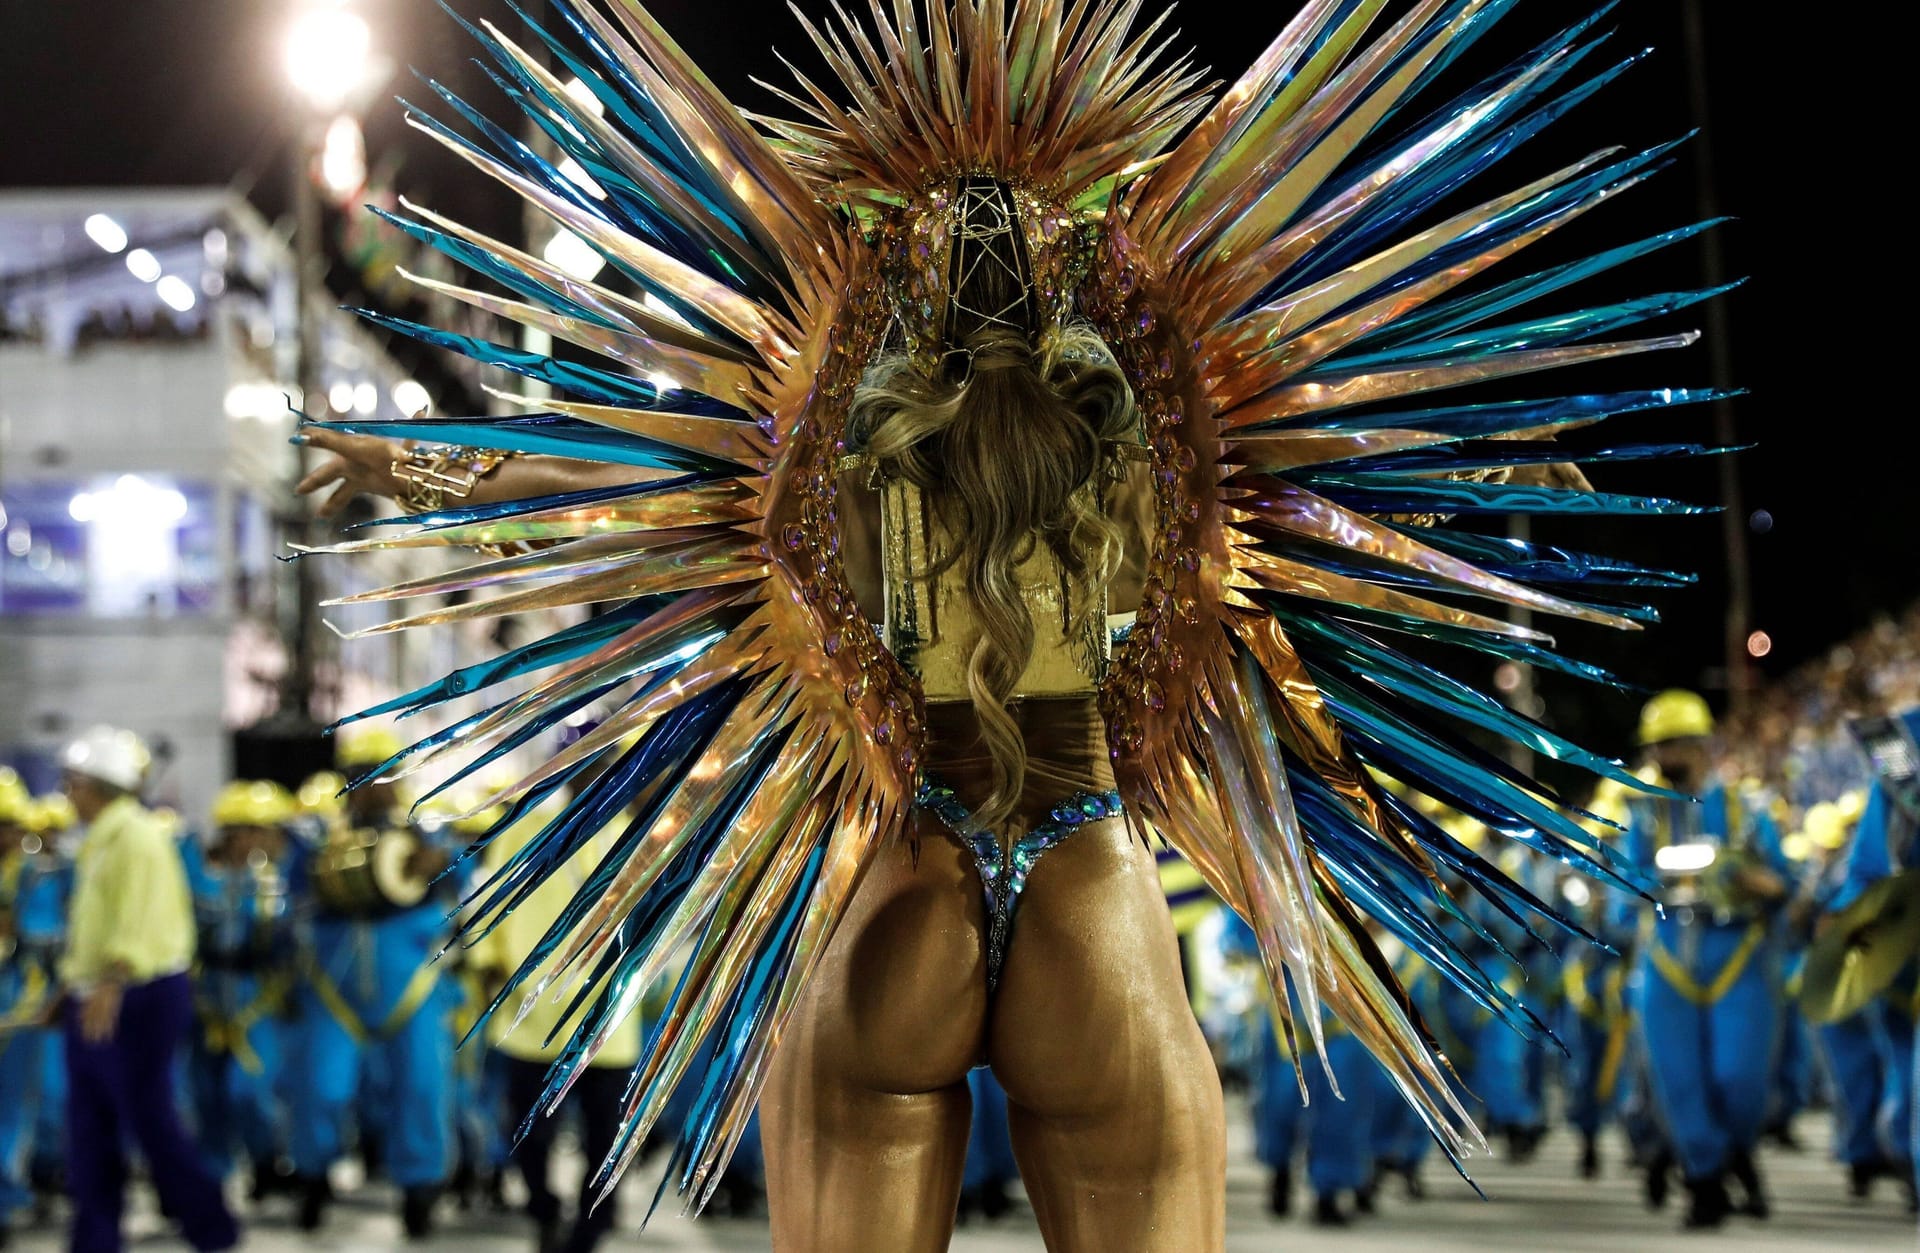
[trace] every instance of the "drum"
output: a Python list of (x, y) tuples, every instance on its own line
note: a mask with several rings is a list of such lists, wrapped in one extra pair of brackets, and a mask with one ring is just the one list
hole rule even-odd
[(357, 916), (371, 916), (411, 908), (425, 899), (431, 887), (430, 881), (413, 873), (409, 865), (419, 845), (416, 835), (404, 830), (336, 830), (315, 856), (311, 875), (319, 901), (335, 912)]

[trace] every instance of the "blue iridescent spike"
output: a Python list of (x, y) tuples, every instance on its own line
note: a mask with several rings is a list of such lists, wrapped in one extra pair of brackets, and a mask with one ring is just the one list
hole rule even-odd
[(590, 402), (650, 409), (659, 403), (661, 393), (646, 379), (613, 373), (444, 330), (367, 309), (351, 309), (357, 316), (394, 332), (549, 385), (564, 394)]
[(1505, 351), (1554, 347), (1597, 337), (1684, 309), (1739, 288), (1746, 280), (1739, 280), (1707, 289), (1651, 296), (1544, 318), (1416, 342), (1382, 350), (1338, 354), (1299, 376), (1302, 380), (1400, 366), (1418, 361), (1467, 358)]
[(1379, 349), (1450, 335), (1674, 244), (1684, 242), (1730, 219), (1719, 217), (1664, 232), (1577, 261), (1546, 269), (1483, 291), (1441, 300), (1396, 321), (1367, 338), (1369, 343)]
[(1367, 514), (1472, 514), (1601, 516), (1605, 515), (1702, 514), (1718, 512), (1720, 508), (1661, 498), (1504, 484), (1451, 481), (1408, 480), (1386, 475), (1356, 474), (1315, 474), (1298, 476), (1323, 496)]

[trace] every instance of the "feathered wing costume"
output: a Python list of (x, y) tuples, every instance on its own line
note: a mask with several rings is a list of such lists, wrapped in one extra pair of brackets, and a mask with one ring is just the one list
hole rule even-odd
[[(615, 758), (480, 894), (480, 930), (629, 807), (618, 844), (502, 998), (577, 997), (586, 1018), (552, 1079), (554, 1097), (679, 952), (692, 952), (631, 1084), (622, 1141), (600, 1176), (610, 1186), (681, 1083), (696, 1090), (670, 1174), (691, 1205), (702, 1204), (742, 1132), (794, 1007), (875, 851), (903, 834), (920, 772), (924, 716), (914, 681), (857, 610), (839, 559), (836, 473), (851, 393), (892, 326), (913, 353), (937, 353), (945, 289), (944, 199), (960, 175), (988, 175), (1015, 189), (1049, 316), (1089, 318), (1113, 347), (1141, 402), (1157, 500), (1146, 599), (1100, 690), (1130, 822), (1174, 845), (1251, 925), (1293, 1028), (1318, 1039), (1324, 1008), (1364, 1039), (1452, 1151), (1478, 1144), (1433, 1043), (1362, 924), (1371, 917), (1507, 1022), (1533, 1032), (1539, 1021), (1458, 949), (1442, 921), (1474, 926), (1444, 885), (1467, 884), (1508, 917), (1579, 929), (1400, 800), (1383, 780), (1399, 780), (1533, 848), (1619, 885), (1638, 887), (1549, 792), (1466, 739), (1472, 728), (1638, 787), (1630, 774), (1402, 651), (1435, 643), (1606, 681), (1501, 615), (1507, 606), (1632, 629), (1652, 612), (1585, 593), (1682, 581), (1593, 555), (1431, 527), (1437, 514), (1686, 512), (1669, 501), (1512, 484), (1511, 468), (1559, 461), (1551, 435), (1619, 413), (1703, 401), (1709, 392), (1665, 390), (1482, 403), (1452, 400), (1458, 386), (1690, 343), (1693, 335), (1612, 339), (1621, 330), (1714, 293), (1677, 293), (1570, 312), (1536, 312), (1561, 287), (1694, 234), (1704, 223), (1497, 283), (1474, 279), (1662, 166), (1668, 150), (1603, 151), (1485, 200), (1459, 191), (1632, 63), (1600, 64), (1598, 13), (1424, 115), (1411, 105), (1515, 0), (1422, 0), (1385, 31), (1372, 31), (1386, 0), (1311, 0), (1240, 80), (1215, 96), (1136, 24), (1142, 0), (874, 0), (872, 22), (806, 28), (833, 70), (834, 93), (799, 78), (796, 121), (743, 116), (634, 0), (555, 0), (570, 36), (533, 29), (555, 68), (491, 26), (473, 30), (503, 91), (567, 159), (558, 166), (436, 84), (475, 139), (415, 109), (411, 121), (593, 246), (620, 281), (599, 285), (412, 204), (393, 223), (512, 293), (425, 286), (606, 358), (590, 367), (370, 314), (389, 327), (553, 386), (523, 417), (336, 423), (343, 430), (632, 465), (634, 485), (436, 512), (333, 550), (523, 544), (460, 570), (354, 599), (473, 595), (375, 628), (384, 631), (569, 604), (613, 609), (366, 712), (408, 714), (473, 696), (480, 708), (374, 772), (388, 778), (453, 759), (458, 780), (594, 702), (616, 712), (508, 792), (514, 821), (598, 756)], [(569, 975), (552, 988), (527, 977), (557, 950)], [(1594, 461), (1699, 450), (1642, 445), (1588, 454)]]

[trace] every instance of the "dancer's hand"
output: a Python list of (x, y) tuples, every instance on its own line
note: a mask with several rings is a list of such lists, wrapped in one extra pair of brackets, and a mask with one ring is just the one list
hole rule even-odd
[(320, 517), (338, 516), (359, 494), (395, 499), (406, 485), (392, 471), (393, 464), (406, 458), (408, 449), (399, 441), (369, 435), (351, 434), (319, 427), (307, 427), (295, 438), (329, 455), (296, 486), (296, 493), (309, 496), (336, 482), (340, 485), (316, 510)]

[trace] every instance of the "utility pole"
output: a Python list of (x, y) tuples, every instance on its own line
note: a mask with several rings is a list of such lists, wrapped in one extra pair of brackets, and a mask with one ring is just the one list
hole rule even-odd
[[(1752, 588), (1747, 529), (1748, 524), (1738, 460), (1731, 455), (1718, 459), (1722, 527), (1728, 582), (1724, 642), (1728, 697), (1734, 715), (1745, 711), (1755, 685), (1747, 649), (1752, 625)], [(1688, 66), (1688, 88), (1691, 119), (1699, 133), (1694, 140), (1696, 213), (1703, 219), (1719, 215), (1714, 165), (1704, 12), (1701, 0), (1683, 0), (1682, 18)], [(1724, 391), (1733, 385), (1731, 321), (1724, 298), (1705, 304), (1706, 339), (1710, 356), (1710, 384)], [(1726, 282), (1727, 269), (1721, 231), (1711, 229), (1700, 236), (1703, 284), (1712, 288)], [(1732, 402), (1723, 398), (1713, 405), (1714, 439), (1723, 448), (1738, 443)]]
[[(296, 382), (301, 394), (301, 408), (310, 414), (326, 400), (321, 368), (320, 324), (312, 309), (325, 290), (321, 205), (312, 167), (319, 153), (323, 122), (304, 114), (297, 125), (297, 150), (291, 164), (291, 193), (296, 215), (292, 244), (295, 269)], [(317, 571), (310, 559), (291, 562), (294, 605), (282, 614), (288, 646), (288, 666), (282, 685), (280, 725), (289, 733), (316, 726), (314, 706), (319, 640)], [(316, 542), (317, 520), (288, 485), (284, 522), (287, 541), (310, 546)], [(311, 450), (303, 444), (294, 444), (292, 482), (298, 483), (312, 467)]]

